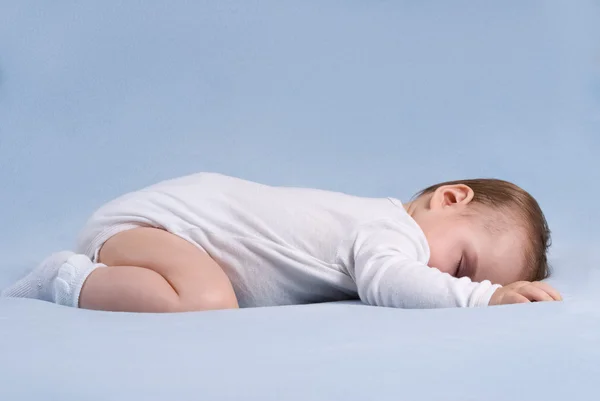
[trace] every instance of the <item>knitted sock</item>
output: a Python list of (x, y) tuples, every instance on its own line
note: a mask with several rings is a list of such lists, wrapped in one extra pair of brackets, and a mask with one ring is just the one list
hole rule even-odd
[(51, 255), (26, 276), (13, 285), (3, 291), (0, 295), (4, 297), (10, 297), (33, 298), (68, 306), (78, 307), (81, 289), (85, 281), (91, 272), (97, 268), (106, 265), (93, 263), (87, 256), (67, 251), (63, 251)]

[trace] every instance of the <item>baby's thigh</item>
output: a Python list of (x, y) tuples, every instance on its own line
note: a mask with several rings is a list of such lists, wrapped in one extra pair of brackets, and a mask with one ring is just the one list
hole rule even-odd
[(99, 250), (98, 261), (109, 266), (136, 266), (153, 270), (165, 278), (182, 299), (191, 301), (201, 298), (205, 301), (207, 297), (214, 301), (233, 302), (237, 305), (237, 301), (230, 280), (220, 266), (203, 250), (196, 245), (174, 234), (158, 228), (140, 227), (120, 232), (108, 239)]

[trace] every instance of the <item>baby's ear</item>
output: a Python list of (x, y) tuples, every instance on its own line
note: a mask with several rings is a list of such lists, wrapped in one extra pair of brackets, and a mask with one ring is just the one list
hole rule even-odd
[(452, 185), (447, 185), (439, 187), (433, 194), (430, 200), (430, 208), (434, 209), (435, 208), (448, 207), (456, 205), (467, 205), (473, 200), (474, 192), (469, 186), (462, 184), (454, 184)]

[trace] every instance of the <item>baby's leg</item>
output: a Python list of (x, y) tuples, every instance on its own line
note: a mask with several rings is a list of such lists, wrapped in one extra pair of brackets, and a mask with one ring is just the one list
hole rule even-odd
[(237, 308), (238, 303), (230, 281), (219, 265), (203, 251), (184, 239), (163, 230), (152, 228), (135, 228), (117, 234), (106, 241), (99, 253), (99, 262), (109, 266), (96, 269), (89, 275), (82, 288), (79, 300), (79, 307), (87, 309), (140, 312), (174, 312)]

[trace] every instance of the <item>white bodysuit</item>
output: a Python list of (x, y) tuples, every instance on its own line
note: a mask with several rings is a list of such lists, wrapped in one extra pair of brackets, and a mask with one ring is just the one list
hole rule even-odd
[(360, 298), (364, 302), (371, 305), (408, 308), (469, 307), (488, 305), (491, 296), (498, 286), (487, 281), (476, 283), (465, 277), (459, 279), (428, 266), (429, 248), (424, 234), (418, 225), (407, 213), (399, 200), (392, 198), (364, 198), (341, 193), (313, 189), (270, 186), (213, 173), (200, 173), (162, 182), (117, 198), (96, 211), (81, 232), (78, 242), (78, 251), (87, 255), (95, 261), (100, 248), (105, 241), (120, 231), (142, 226), (159, 227), (183, 238), (203, 249), (222, 267), (230, 279), (241, 307), (266, 306), (312, 303)]

